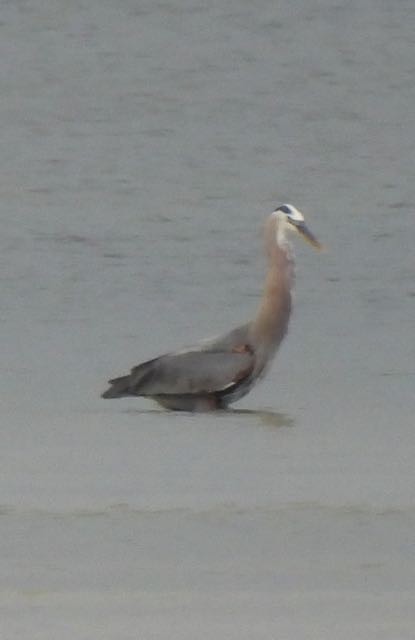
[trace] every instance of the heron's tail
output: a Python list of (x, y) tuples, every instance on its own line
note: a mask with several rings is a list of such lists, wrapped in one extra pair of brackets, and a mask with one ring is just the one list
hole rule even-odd
[(129, 375), (117, 378), (108, 381), (111, 386), (100, 396), (105, 399), (119, 398), (131, 395), (130, 388), (130, 376)]

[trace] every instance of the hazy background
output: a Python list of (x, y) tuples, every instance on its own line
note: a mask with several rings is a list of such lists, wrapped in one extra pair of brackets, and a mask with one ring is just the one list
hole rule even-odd
[[(291, 2), (175, 0), (171, 2), (4, 1), (0, 11), (0, 289), (1, 293), (0, 630), (5, 640), (166, 638), (173, 639), (412, 639), (415, 623), (414, 308), (415, 5), (405, 0), (395, 3), (371, 0)], [(230, 328), (252, 316), (261, 292), (264, 267), (260, 231), (265, 216), (286, 200), (304, 211), (311, 228), (329, 249), (320, 255), (298, 242), (296, 302), (288, 336), (267, 379), (228, 414), (196, 415), (163, 413), (145, 399), (105, 402), (99, 397), (108, 379), (146, 358)]]

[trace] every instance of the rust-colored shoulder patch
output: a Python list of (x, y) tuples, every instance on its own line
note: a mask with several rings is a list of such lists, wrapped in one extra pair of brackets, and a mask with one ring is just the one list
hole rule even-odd
[(253, 355), (253, 351), (249, 344), (243, 344), (237, 346), (232, 349), (232, 352), (237, 353), (242, 353), (240, 354), (246, 353), (252, 355)]

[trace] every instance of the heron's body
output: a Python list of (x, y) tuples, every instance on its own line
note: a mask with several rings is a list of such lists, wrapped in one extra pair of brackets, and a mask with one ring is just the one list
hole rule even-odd
[[(111, 387), (103, 394), (103, 398), (118, 398), (128, 396), (141, 396), (151, 398), (170, 410), (203, 411), (222, 409), (244, 396), (263, 375), (274, 356), (287, 330), (291, 309), (291, 294), (294, 278), (294, 267), (291, 249), (285, 238), (284, 218), (275, 211), (267, 221), (265, 229), (266, 252), (268, 257), (268, 270), (262, 298), (254, 320), (212, 340), (204, 341), (193, 347), (163, 355), (134, 367), (128, 375), (110, 380)], [(302, 215), (291, 207), (301, 217), (300, 222), (313, 243), (317, 242), (304, 226)], [(292, 205), (283, 205), (287, 208)]]

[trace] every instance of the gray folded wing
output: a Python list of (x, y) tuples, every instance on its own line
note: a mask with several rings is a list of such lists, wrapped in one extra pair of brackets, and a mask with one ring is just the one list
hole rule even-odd
[(251, 352), (213, 351), (194, 350), (181, 353), (165, 355), (137, 366), (132, 370), (128, 380), (128, 389), (131, 394), (147, 396), (171, 394), (200, 394), (211, 393), (225, 389), (238, 382), (250, 374), (254, 365), (254, 358)]

